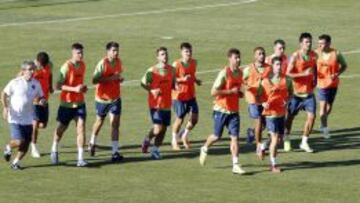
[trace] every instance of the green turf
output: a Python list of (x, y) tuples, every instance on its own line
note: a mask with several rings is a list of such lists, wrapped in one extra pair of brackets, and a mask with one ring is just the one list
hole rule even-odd
[[(341, 84), (330, 123), (331, 128), (335, 130), (331, 141), (325, 141), (315, 132), (310, 142), (319, 153), (307, 154), (302, 152), (280, 153), (279, 160), (285, 171), (280, 175), (273, 175), (268, 172), (268, 160), (258, 161), (254, 154), (254, 146), (247, 146), (242, 139), (240, 161), (249, 173), (246, 177), (231, 175), (231, 163), (227, 139), (211, 148), (207, 167), (200, 167), (198, 163), (198, 149), (212, 129), (212, 99), (209, 95), (211, 84), (217, 73), (207, 73), (198, 75), (206, 83), (197, 89), (200, 108), (200, 121), (190, 138), (195, 141), (193, 150), (176, 153), (169, 151), (170, 132), (166, 138), (166, 145), (162, 148), (164, 160), (154, 162), (141, 154), (139, 146), (150, 125), (145, 93), (135, 82), (123, 87), (123, 111), (121, 131), (122, 151), (126, 158), (125, 163), (113, 164), (108, 162), (110, 152), (108, 124), (103, 127), (99, 140), (100, 148), (95, 158), (89, 158), (90, 167), (82, 169), (74, 167), (76, 156), (75, 137), (73, 123), (61, 143), (60, 152), (61, 166), (50, 166), (49, 153), (58, 102), (58, 94), (50, 98), (51, 116), (48, 128), (40, 132), (39, 145), (43, 157), (37, 160), (27, 157), (21, 162), (26, 169), (20, 172), (11, 171), (7, 163), (0, 161), (0, 202), (186, 202), (359, 202), (360, 129), (358, 112), (360, 112), (359, 68), (360, 62), (359, 53), (345, 54), (349, 67)], [(356, 0), (337, 1), (333, 0), (305, 0), (301, 1), (261, 0), (248, 4), (223, 5), (246, 0), (201, 0), (197, 1), (183, 0), (159, 0), (155, 1), (139, 0), (126, 1), (108, 0), (0, 0), (0, 88), (4, 86), (16, 73), (22, 60), (33, 58), (38, 51), (45, 50), (49, 52), (55, 65), (55, 75), (63, 62), (70, 56), (69, 47), (75, 40), (85, 44), (85, 60), (88, 66), (86, 82), (90, 85), (90, 77), (97, 62), (104, 54), (104, 46), (107, 41), (115, 40), (121, 43), (121, 55), (125, 68), (124, 77), (128, 80), (138, 80), (149, 66), (155, 63), (154, 50), (161, 45), (169, 47), (171, 61), (179, 56), (178, 46), (181, 41), (190, 41), (194, 47), (194, 56), (199, 61), (198, 71), (220, 69), (226, 62), (225, 53), (229, 47), (241, 48), (244, 65), (252, 60), (252, 48), (261, 45), (270, 53), (273, 40), (279, 38), (287, 40), (288, 54), (297, 48), (297, 39), (300, 32), (307, 31), (312, 33), (316, 43), (316, 37), (323, 33), (332, 34), (335, 47), (344, 52), (360, 49), (360, 3)], [(88, 118), (87, 136), (94, 120), (94, 91), (90, 90), (87, 95)], [(0, 121), (0, 150), (10, 138), (6, 122)], [(241, 101), (242, 138), (246, 129), (250, 124), (246, 109), (246, 103)], [(302, 113), (294, 122), (294, 131), (300, 131), (305, 117)], [(111, 14), (118, 16), (85, 20), (89, 17), (104, 16)], [(58, 19), (80, 19), (69, 22), (57, 22)], [(299, 143), (299, 133), (295, 133), (294, 146)], [(55, 21), (41, 24), (25, 24), (39, 21)], [(162, 39), (168, 35), (174, 39)], [(162, 11), (162, 13), (151, 13), (151, 11)], [(319, 126), (318, 120), (314, 127)]]

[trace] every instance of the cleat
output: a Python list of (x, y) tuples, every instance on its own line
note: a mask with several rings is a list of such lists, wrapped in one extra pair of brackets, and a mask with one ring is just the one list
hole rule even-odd
[(309, 143), (301, 143), (299, 146), (300, 149), (304, 150), (304, 151), (309, 153), (313, 153), (315, 151), (307, 144)]
[(154, 160), (160, 160), (161, 159), (161, 155), (159, 151), (160, 150), (152, 150), (151, 153), (151, 158)]
[(80, 167), (84, 167), (88, 165), (88, 163), (84, 160), (78, 160), (77, 165), (75, 166)]
[(260, 147), (262, 146), (258, 146), (256, 152), (257, 155), (259, 160), (264, 160), (265, 154), (265, 150)]
[(240, 174), (241, 175), (246, 173), (239, 164), (234, 164), (232, 169), (232, 173), (235, 174)]
[(145, 138), (141, 146), (142, 150), (142, 153), (149, 153), (148, 149), (150, 145), (150, 141), (149, 141), (146, 139)]
[(3, 155), (6, 162), (9, 162), (11, 157), (11, 151), (6, 151), (5, 149), (4, 154), (5, 155)]
[(31, 152), (31, 156), (34, 158), (40, 158), (41, 156), (37, 148), (34, 146), (33, 148), (32, 146)]
[(271, 172), (274, 173), (281, 173), (281, 169), (279, 167), (275, 166), (271, 166), (270, 169)]
[(17, 163), (15, 164), (11, 164), (10, 167), (12, 170), (22, 170), (22, 167)]
[(185, 149), (190, 149), (191, 147), (190, 141), (189, 141), (188, 137), (182, 137), (182, 139), (183, 145)]
[(58, 152), (51, 152), (50, 157), (51, 158), (51, 162), (53, 165), (57, 165), (59, 162)]
[(180, 149), (180, 148), (177, 142), (172, 142), (172, 150), (177, 151), (181, 150)]
[(88, 151), (91, 157), (94, 157), (95, 155), (95, 144), (93, 144), (89, 143), (88, 146)]
[(329, 131), (329, 129), (327, 127), (323, 127), (322, 130), (323, 138), (326, 139), (330, 139), (331, 137)]
[(200, 148), (200, 155), (199, 159), (201, 167), (202, 166), (204, 166), (206, 162), (207, 152), (207, 150), (204, 146)]
[(291, 143), (290, 139), (289, 138), (285, 138), (284, 141), (284, 145), (283, 143), (284, 147), (284, 151), (286, 152), (290, 152), (292, 150)]
[(118, 152), (114, 152), (116, 153), (112, 154), (111, 161), (114, 162), (119, 162), (123, 160), (125, 158)]

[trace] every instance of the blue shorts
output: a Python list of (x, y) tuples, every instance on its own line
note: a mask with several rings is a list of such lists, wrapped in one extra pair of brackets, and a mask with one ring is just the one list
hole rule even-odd
[(12, 123), (10, 123), (10, 127), (11, 139), (14, 140), (22, 140), (28, 142), (32, 141), (31, 140), (33, 127), (32, 125), (23, 125)]
[(199, 112), (199, 110), (197, 102), (195, 98), (187, 101), (173, 100), (173, 108), (175, 113), (177, 117), (182, 119), (183, 118), (185, 117), (187, 113), (192, 112), (190, 113), (198, 114)]
[(158, 124), (162, 125), (169, 126), (171, 121), (171, 112), (170, 110), (166, 110), (150, 109), (150, 114), (153, 124)]
[(297, 115), (300, 110), (304, 110), (307, 112), (315, 114), (316, 112), (316, 100), (314, 94), (310, 94), (312, 95), (307, 95), (309, 96), (305, 98), (294, 96), (289, 100), (288, 107), (288, 112), (289, 114), (294, 116)]
[(250, 118), (255, 119), (263, 118), (262, 114), (263, 110), (263, 106), (262, 105), (254, 104), (249, 104), (248, 109), (249, 114)]
[(41, 123), (46, 123), (48, 122), (49, 114), (49, 107), (48, 105), (44, 106), (40, 105), (34, 105), (34, 107), (33, 120), (37, 121)]
[(285, 117), (277, 117), (273, 118), (266, 118), (266, 126), (269, 133), (276, 133), (280, 135), (284, 135)]
[(105, 118), (106, 116), (109, 112), (114, 115), (119, 115), (121, 114), (122, 106), (122, 102), (120, 98), (110, 103), (107, 103), (95, 102), (96, 111), (96, 115), (97, 115), (102, 118)]
[(57, 121), (63, 124), (63, 125), (67, 125), (71, 122), (70, 121), (78, 117), (84, 120), (86, 120), (86, 106), (85, 104), (75, 108), (71, 108), (60, 106), (58, 110)]
[(214, 111), (213, 113), (214, 127), (214, 135), (219, 138), (221, 138), (223, 131), (223, 130), (225, 126), (228, 130), (229, 135), (232, 136), (239, 137), (240, 127), (240, 117), (238, 113), (234, 113), (228, 114), (217, 111)]
[(331, 105), (334, 101), (336, 96), (337, 90), (337, 88), (329, 88), (327, 89), (318, 89), (318, 98), (320, 101), (324, 101), (330, 103)]

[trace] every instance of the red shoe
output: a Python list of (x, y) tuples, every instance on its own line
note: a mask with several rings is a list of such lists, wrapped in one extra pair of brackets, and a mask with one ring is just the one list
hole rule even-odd
[(142, 149), (142, 153), (149, 153), (148, 149), (150, 145), (150, 142), (146, 139), (144, 139), (144, 140), (141, 147)]

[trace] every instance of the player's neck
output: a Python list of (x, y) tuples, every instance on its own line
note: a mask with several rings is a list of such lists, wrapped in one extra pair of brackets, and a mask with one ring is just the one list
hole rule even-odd
[(309, 55), (309, 54), (311, 50), (311, 49), (308, 50), (304, 49), (300, 49), (300, 51), (302, 54)]
[(166, 63), (162, 62), (159, 62), (158, 65), (159, 68), (165, 68), (166, 67)]
[(256, 68), (257, 67), (261, 67), (259, 68), (263, 67), (264, 62), (256, 61), (254, 63)]
[(73, 58), (70, 60), (72, 62), (70, 63), (77, 64), (81, 61)]
[(232, 72), (236, 70), (238, 67), (236, 64), (232, 65), (234, 64), (230, 64), (229, 67)]
[(186, 64), (189, 63), (189, 62), (191, 58), (182, 58), (181, 61)]

